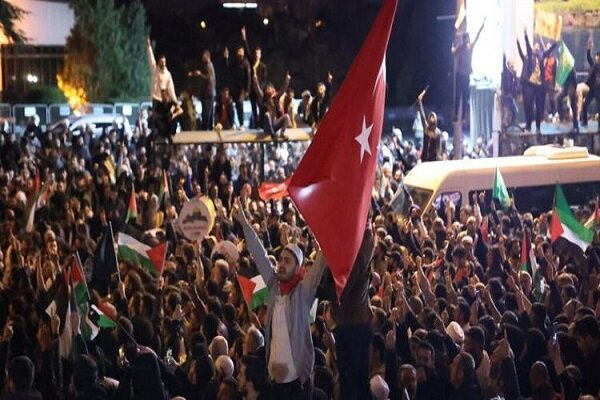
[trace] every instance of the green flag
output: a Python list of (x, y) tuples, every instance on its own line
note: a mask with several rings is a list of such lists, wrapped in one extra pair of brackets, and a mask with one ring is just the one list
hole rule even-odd
[(572, 70), (574, 68), (575, 60), (573, 56), (564, 42), (562, 42), (559, 51), (559, 60), (556, 78), (557, 82), (562, 86), (563, 86), (569, 74)]
[(506, 185), (505, 184), (502, 176), (499, 169), (497, 167), (494, 180), (493, 187), (492, 198), (498, 200), (504, 208), (510, 208), (511, 202)]
[(581, 248), (584, 253), (594, 239), (594, 232), (587, 228), (576, 219), (572, 213), (561, 186), (557, 181), (555, 188), (555, 202), (550, 230), (551, 236), (551, 242), (554, 243), (557, 239), (561, 237)]

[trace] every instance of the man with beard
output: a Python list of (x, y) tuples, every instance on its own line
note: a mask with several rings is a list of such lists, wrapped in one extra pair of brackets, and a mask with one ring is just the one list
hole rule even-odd
[(435, 112), (431, 111), (426, 119), (422, 101), (426, 92), (425, 90), (418, 96), (417, 100), (424, 133), (423, 148), (421, 156), (421, 162), (441, 160), (441, 132), (437, 125), (437, 116)]
[(268, 372), (272, 385), (273, 398), (300, 399), (312, 399), (311, 376), (314, 364), (314, 348), (307, 316), (315, 298), (316, 290), (326, 265), (320, 250), (313, 265), (304, 273), (303, 263), (304, 257), (299, 245), (291, 243), (286, 245), (281, 252), (276, 266), (272, 265), (261, 241), (241, 209), (241, 203), (237, 201), (233, 214), (235, 219), (241, 224), (249, 251), (269, 291), (269, 297), (267, 311), (267, 321), (265, 325), (266, 359)]

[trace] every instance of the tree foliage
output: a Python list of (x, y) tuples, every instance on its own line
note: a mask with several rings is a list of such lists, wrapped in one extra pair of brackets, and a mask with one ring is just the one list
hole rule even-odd
[(16, 43), (21, 43), (26, 41), (27, 39), (24, 33), (15, 26), (15, 22), (23, 16), (26, 12), (22, 9), (11, 4), (6, 0), (0, 0), (0, 28), (6, 37), (7, 37), (12, 41)]
[(146, 54), (145, 41), (149, 31), (144, 6), (137, 0), (118, 7), (114, 0), (70, 0), (75, 14), (75, 24), (67, 41), (65, 63), (58, 77), (64, 92), (70, 91), (84, 93), (87, 101), (94, 102), (135, 101), (147, 98), (149, 93), (150, 73)]

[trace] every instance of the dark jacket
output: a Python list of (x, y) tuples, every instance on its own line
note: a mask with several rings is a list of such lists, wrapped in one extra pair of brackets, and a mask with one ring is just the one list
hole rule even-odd
[(372, 318), (369, 295), (369, 278), (370, 272), (369, 267), (373, 252), (374, 244), (372, 231), (366, 230), (364, 234), (360, 249), (340, 299), (340, 304), (336, 301), (331, 301), (331, 315), (337, 326), (352, 326), (370, 322)]
[(523, 62), (521, 77), (521, 83), (531, 83), (530, 79), (535, 70), (536, 64), (538, 64), (540, 69), (540, 79), (539, 83), (543, 85), (543, 74), (545, 65), (545, 61), (550, 54), (554, 51), (557, 46), (557, 42), (553, 43), (551, 47), (547, 50), (534, 53), (527, 34), (525, 34), (525, 41), (527, 54), (524, 53), (522, 49), (519, 41), (517, 41), (517, 46), (519, 54)]
[(586, 83), (591, 90), (600, 90), (600, 63), (595, 63), (591, 53), (591, 49), (588, 49), (586, 53), (587, 59), (591, 69), (587, 78)]
[(8, 393), (2, 396), (0, 400), (42, 400), (42, 395), (38, 390), (31, 388), (33, 389), (28, 389), (20, 390), (16, 392), (12, 393)]

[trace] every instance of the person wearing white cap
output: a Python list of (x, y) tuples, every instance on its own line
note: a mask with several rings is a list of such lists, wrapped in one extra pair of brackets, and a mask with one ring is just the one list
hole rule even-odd
[(312, 399), (311, 375), (314, 364), (314, 349), (311, 336), (308, 315), (316, 295), (316, 290), (326, 265), (320, 251), (319, 251), (312, 267), (306, 271), (302, 268), (304, 256), (299, 246), (290, 242), (284, 247), (275, 266), (271, 263), (264, 247), (258, 236), (246, 218), (238, 199), (233, 214), (235, 219), (241, 224), (249, 251), (269, 291), (269, 297), (267, 311), (267, 320), (265, 328), (265, 343), (267, 367), (272, 386), (274, 398), (297, 399)]

